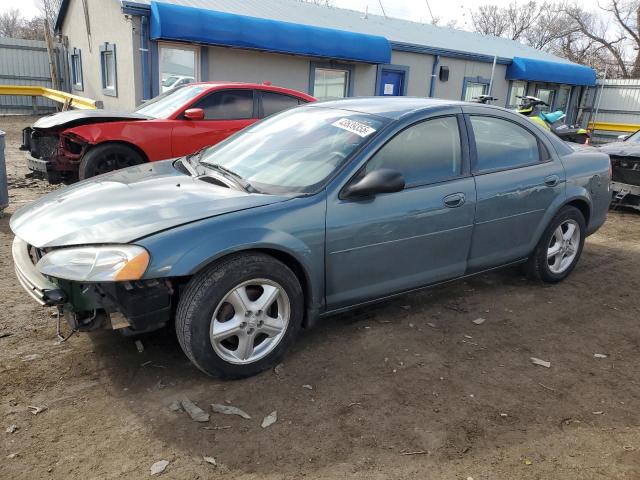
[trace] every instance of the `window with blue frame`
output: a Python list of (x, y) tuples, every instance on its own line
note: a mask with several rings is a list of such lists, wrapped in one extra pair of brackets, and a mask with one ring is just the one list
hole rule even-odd
[(70, 58), (70, 63), (72, 82), (72, 86), (74, 90), (83, 90), (83, 80), (82, 65), (81, 50), (76, 48), (71, 51)]
[(101, 70), (102, 88), (103, 94), (111, 96), (117, 96), (117, 75), (116, 52), (116, 45), (106, 42), (100, 46), (100, 60)]
[(462, 100), (467, 101), (471, 101), (481, 95), (489, 94), (489, 89), (490, 79), (482, 78), (484, 77), (465, 77), (463, 83)]

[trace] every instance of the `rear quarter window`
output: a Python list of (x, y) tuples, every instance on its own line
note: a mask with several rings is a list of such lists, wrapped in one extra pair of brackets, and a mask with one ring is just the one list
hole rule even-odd
[(267, 117), (274, 114), (290, 108), (292, 108), (306, 102), (294, 97), (288, 95), (265, 91), (262, 91), (262, 107), (263, 117)]

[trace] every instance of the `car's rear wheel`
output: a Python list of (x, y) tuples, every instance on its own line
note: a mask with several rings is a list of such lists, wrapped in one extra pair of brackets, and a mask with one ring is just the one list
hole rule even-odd
[(80, 163), (78, 174), (80, 180), (82, 180), (119, 169), (141, 164), (145, 162), (144, 158), (134, 149), (125, 145), (115, 144), (106, 144), (104, 145), (99, 145), (89, 150), (83, 157)]
[(564, 280), (574, 269), (581, 255), (585, 241), (586, 223), (582, 212), (573, 206), (564, 206), (552, 220), (542, 236), (535, 250), (525, 266), (525, 270), (529, 277), (551, 283), (555, 283)]
[(176, 314), (176, 331), (181, 347), (193, 363), (204, 372), (212, 376), (228, 378), (240, 378), (250, 376), (273, 366), (281, 359), (294, 340), (302, 324), (304, 300), (300, 284), (294, 273), (283, 263), (270, 256), (259, 253), (236, 254), (213, 265), (192, 279), (181, 297)]

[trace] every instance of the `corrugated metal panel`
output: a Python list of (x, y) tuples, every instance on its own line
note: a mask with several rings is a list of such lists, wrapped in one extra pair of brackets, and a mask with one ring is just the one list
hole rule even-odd
[[(606, 80), (599, 80), (597, 86), (588, 90), (583, 100), (583, 124), (597, 122), (615, 123), (640, 126), (640, 79), (610, 79)], [(628, 133), (626, 132), (602, 132), (595, 130), (594, 135), (594, 142), (606, 142), (614, 140), (618, 133)]]
[[(164, 2), (256, 17), (322, 27), (351, 31), (359, 33), (385, 36), (390, 42), (398, 42), (475, 54), (494, 56), (511, 59), (515, 56), (566, 63), (571, 63), (566, 60), (511, 40), (443, 27), (369, 14), (365, 17), (364, 13), (351, 10), (323, 6), (297, 0), (169, 0)], [(137, 0), (133, 1), (123, 0), (123, 3), (149, 5), (152, 0)]]
[[(0, 84), (17, 85), (33, 85), (51, 87), (49, 63), (45, 42), (41, 41), (6, 38), (0, 38)], [(7, 96), (0, 96), (0, 114), (23, 113), (28, 113), (32, 107), (32, 101), (31, 97)], [(57, 107), (55, 102), (42, 98), (37, 98), (36, 103), (40, 111), (52, 111)]]

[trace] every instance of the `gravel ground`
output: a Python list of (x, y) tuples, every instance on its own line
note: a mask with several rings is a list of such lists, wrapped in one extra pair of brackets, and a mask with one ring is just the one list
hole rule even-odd
[[(109, 331), (76, 335), (63, 345), (56, 342), (52, 312), (33, 303), (15, 280), (10, 254), (9, 216), (15, 209), (52, 189), (42, 182), (26, 180), (23, 156), (18, 150), (20, 129), (34, 120), (27, 117), (0, 117), (0, 129), (8, 132), (7, 159), (11, 205), (0, 224), (0, 479), (148, 478), (151, 465), (160, 460), (170, 461), (161, 478), (267, 479), (392, 479), (640, 479), (640, 332), (640, 214), (614, 211), (603, 229), (588, 239), (578, 268), (566, 282), (553, 287), (525, 281), (514, 268), (406, 296), (384, 304), (328, 319), (312, 330), (304, 332), (280, 368), (243, 381), (217, 381), (204, 376), (187, 361), (171, 332), (163, 331), (141, 337), (145, 350), (139, 354), (133, 340)], [(170, 411), (169, 404), (186, 397), (212, 414), (208, 423), (195, 423), (184, 413)], [(240, 407), (252, 416), (250, 420), (213, 413), (208, 406), (215, 402)], [(277, 409), (278, 421), (266, 429), (260, 427), (263, 417)], [(550, 369), (531, 364), (530, 356), (551, 362)], [(48, 407), (35, 416), (28, 406)], [(487, 320), (479, 326), (472, 322), (479, 317)], [(215, 466), (202, 459), (214, 456)]]

